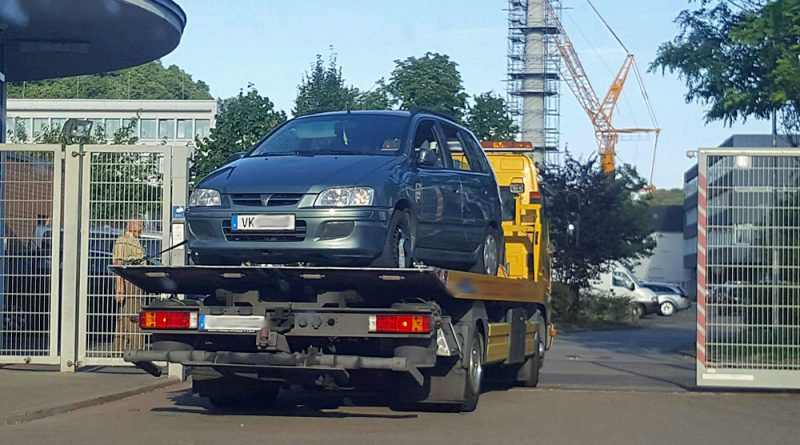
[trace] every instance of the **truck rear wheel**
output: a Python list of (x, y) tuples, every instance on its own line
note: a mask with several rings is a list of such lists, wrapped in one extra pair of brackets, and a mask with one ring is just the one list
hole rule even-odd
[(460, 407), (462, 412), (470, 412), (476, 409), (480, 395), (483, 375), (484, 349), (484, 343), (483, 338), (476, 328), (474, 329), (472, 343), (469, 354), (469, 359), (467, 364), (464, 394), (464, 399)]
[(535, 353), (525, 361), (520, 367), (516, 375), (517, 385), (524, 387), (534, 387), (538, 386), (542, 359), (542, 353), (545, 346), (538, 332), (535, 335)]

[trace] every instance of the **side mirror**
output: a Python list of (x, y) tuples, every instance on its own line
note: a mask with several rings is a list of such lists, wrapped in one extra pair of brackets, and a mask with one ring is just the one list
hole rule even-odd
[(629, 290), (634, 291), (636, 288), (635, 283), (631, 282), (629, 282), (628, 287)]
[(246, 156), (247, 153), (245, 152), (236, 152), (230, 156), (229, 162), (232, 162), (241, 159)]
[(434, 151), (428, 148), (421, 148), (418, 153), (417, 161), (419, 166), (424, 167), (431, 167), (435, 166), (438, 159), (438, 157)]

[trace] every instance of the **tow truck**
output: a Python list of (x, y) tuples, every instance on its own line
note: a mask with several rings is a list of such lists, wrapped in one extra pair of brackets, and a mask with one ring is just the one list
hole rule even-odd
[[(496, 277), (423, 266), (401, 269), (314, 267), (283, 265), (209, 266), (119, 265), (110, 269), (150, 294), (171, 295), (147, 304), (137, 318), (142, 331), (152, 334), (149, 350), (125, 350), (124, 360), (152, 374), (161, 375), (160, 363), (180, 363), (190, 370), (193, 391), (218, 408), (234, 408), (246, 405), (271, 406), (282, 387), (293, 385), (336, 392), (382, 392), (396, 405), (421, 407), (447, 405), (463, 412), (476, 409), (484, 376), (527, 387), (538, 385), (540, 368), (556, 334), (550, 311), (550, 262), (535, 164), (529, 154), (531, 147), (499, 142), (484, 146), (505, 199), (506, 263)], [(202, 295), (202, 299), (185, 298), (189, 295)]]

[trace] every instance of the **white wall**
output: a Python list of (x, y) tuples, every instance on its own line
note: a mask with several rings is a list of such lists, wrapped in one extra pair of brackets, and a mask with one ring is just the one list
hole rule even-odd
[(679, 232), (657, 232), (655, 235), (657, 239), (657, 244), (651, 257), (642, 260), (641, 264), (633, 268), (633, 272), (640, 280), (649, 281), (667, 282), (685, 284), (683, 264), (683, 234)]

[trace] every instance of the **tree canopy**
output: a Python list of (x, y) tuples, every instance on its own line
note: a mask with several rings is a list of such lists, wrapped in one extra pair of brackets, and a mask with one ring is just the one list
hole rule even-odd
[(652, 191), (647, 199), (647, 203), (652, 206), (674, 206), (679, 205), (683, 207), (685, 195), (683, 190), (678, 188), (671, 189), (659, 189)]
[(397, 101), (401, 109), (425, 108), (446, 113), (456, 118), (460, 118), (466, 110), (466, 100), (468, 96), (464, 91), (462, 80), (458, 68), (458, 64), (450, 60), (447, 55), (428, 52), (422, 58), (410, 57), (404, 60), (395, 60), (395, 68), (391, 74), (387, 87), (388, 91)]
[(135, 67), (107, 73), (38, 81), (20, 82), (9, 85), (8, 98), (88, 99), (212, 99), (208, 85), (202, 81), (193, 79), (191, 75), (175, 65), (164, 67), (160, 61), (155, 61)]
[(695, 101), (708, 105), (705, 118), (709, 121), (721, 120), (728, 124), (750, 118), (767, 118), (777, 112), (787, 133), (797, 133), (800, 127), (800, 45), (797, 40), (800, 35), (800, 0), (700, 0), (698, 8), (681, 11), (676, 20), (681, 30), (674, 40), (661, 45), (651, 68), (678, 74), (684, 81), (688, 90), (685, 96), (687, 102)]
[(293, 114), (298, 116), (314, 112), (333, 111), (353, 109), (359, 95), (358, 89), (346, 85), (343, 77), (341, 68), (337, 64), (335, 55), (331, 55), (326, 67), (321, 55), (317, 55), (315, 63), (311, 71), (305, 73), (301, 82), (298, 86), (298, 93)]
[(652, 234), (647, 203), (636, 198), (638, 192), (647, 184), (630, 165), (621, 165), (612, 178), (602, 172), (595, 158), (584, 161), (576, 159), (567, 154), (564, 164), (561, 168), (542, 171), (543, 185), (548, 203), (548, 216), (550, 223), (550, 239), (555, 251), (552, 258), (554, 271), (557, 279), (575, 289), (583, 288), (607, 267), (609, 261), (630, 261), (650, 254), (655, 246)]
[(468, 127), (481, 140), (512, 140), (516, 137), (518, 130), (512, 119), (506, 102), (502, 97), (491, 92), (487, 92), (474, 97), (474, 104), (471, 106), (465, 120)]
[(208, 174), (226, 164), (234, 153), (245, 151), (251, 148), (260, 140), (271, 131), (286, 120), (286, 115), (283, 111), (275, 110), (274, 104), (269, 98), (260, 95), (256, 89), (251, 89), (246, 92), (242, 91), (236, 96), (223, 100), (220, 104), (216, 120), (216, 125), (210, 132), (209, 136), (196, 142), (198, 146), (193, 174), (193, 178), (200, 178)]

